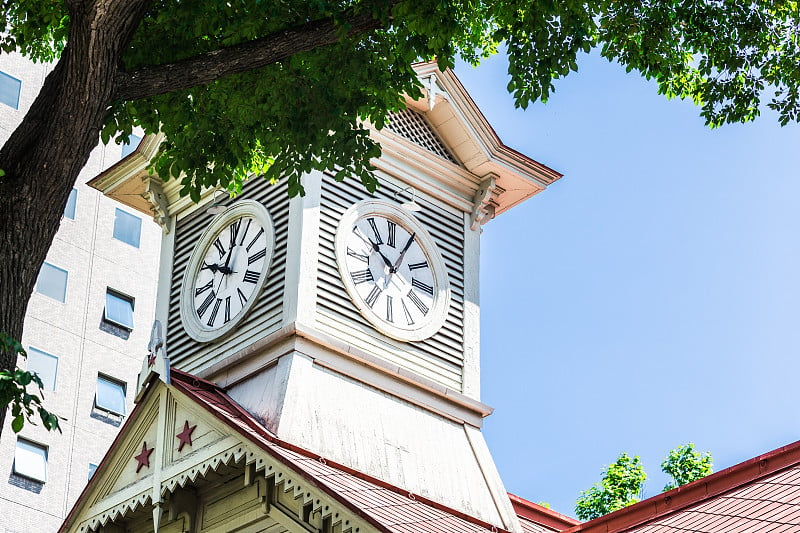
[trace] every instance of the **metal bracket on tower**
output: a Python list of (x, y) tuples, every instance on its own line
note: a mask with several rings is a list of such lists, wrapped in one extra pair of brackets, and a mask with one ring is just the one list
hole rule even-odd
[(497, 188), (497, 175), (490, 173), (485, 176), (481, 183), (480, 187), (473, 198), (473, 206), (471, 214), (471, 229), (474, 231), (479, 229), (483, 225), (495, 216), (495, 206), (492, 200), (492, 196)]
[(432, 111), (436, 104), (437, 97), (440, 96), (447, 101), (449, 97), (446, 91), (439, 85), (438, 80), (435, 74), (432, 73), (426, 77), (420, 78), (427, 93), (428, 106), (428, 110)]

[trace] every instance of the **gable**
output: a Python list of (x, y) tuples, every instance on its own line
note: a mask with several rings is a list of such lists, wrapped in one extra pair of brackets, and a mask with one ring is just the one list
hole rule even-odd
[(387, 129), (401, 136), (407, 140), (425, 149), (434, 154), (455, 164), (459, 163), (441, 138), (422, 114), (412, 109), (404, 109), (391, 113), (389, 116), (390, 121), (386, 126)]
[(158, 382), (161, 386), (153, 387), (132, 413), (76, 505), (84, 516), (92, 518), (79, 525), (76, 531), (87, 531), (126, 515), (138, 508), (160, 500), (163, 480), (173, 479), (173, 489), (181, 477), (191, 478), (206, 473), (209, 469), (218, 467), (222, 460), (215, 457), (222, 451), (227, 450), (240, 441), (226, 434), (224, 427), (204, 410), (176, 391)]
[[(503, 530), (336, 464), (280, 441), (214, 385), (173, 370), (172, 386), (156, 381), (132, 415), (60, 530), (84, 533), (98, 530), (184, 533), (188, 532), (267, 531), (278, 533), (318, 530), (357, 533), (381, 532), (388, 533), (438, 533), (442, 531), (479, 532)], [(154, 433), (158, 444), (151, 456), (150, 464), (131, 475), (131, 461), (137, 468), (140, 440)], [(189, 444), (180, 451), (180, 435), (187, 421), (197, 426)]]

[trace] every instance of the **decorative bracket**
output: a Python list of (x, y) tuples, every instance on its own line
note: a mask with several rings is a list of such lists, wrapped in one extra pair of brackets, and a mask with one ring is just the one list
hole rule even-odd
[(145, 186), (145, 190), (142, 196), (147, 200), (151, 207), (154, 221), (161, 226), (164, 234), (168, 234), (171, 230), (170, 225), (171, 220), (168, 214), (168, 207), (165, 196), (163, 192), (161, 180), (157, 176), (148, 175), (142, 179)]
[(497, 184), (497, 175), (490, 173), (483, 178), (480, 187), (473, 198), (473, 205), (471, 215), (471, 228), (474, 232), (490, 220), (495, 216), (495, 206), (492, 200), (493, 193), (498, 189)]
[(439, 85), (438, 80), (435, 74), (433, 73), (421, 80), (427, 92), (428, 107), (430, 112), (433, 110), (436, 104), (436, 97), (440, 95), (445, 99), (449, 98), (447, 94)]

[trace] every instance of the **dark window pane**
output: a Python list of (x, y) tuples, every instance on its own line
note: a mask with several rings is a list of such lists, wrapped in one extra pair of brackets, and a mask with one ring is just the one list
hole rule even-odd
[(73, 188), (69, 196), (64, 212), (64, 217), (74, 220), (75, 219), (77, 198), (77, 189)]
[(132, 330), (134, 325), (133, 316), (133, 308), (134, 306), (133, 299), (113, 292), (109, 290), (106, 297), (106, 304), (104, 316), (105, 320)]
[(100, 408), (121, 415), (125, 415), (125, 387), (122, 383), (111, 380), (102, 376), (98, 376), (95, 401), (95, 405)]
[(58, 357), (52, 355), (35, 348), (30, 347), (27, 351), (27, 371), (37, 373), (44, 385), (44, 390), (55, 390), (58, 364)]
[(140, 243), (141, 219), (118, 208), (115, 213), (115, 219), (113, 233), (114, 238), (127, 243), (138, 248)]
[(122, 144), (121, 157), (124, 158), (135, 150), (141, 142), (142, 138), (136, 135), (131, 134), (129, 137), (129, 142)]
[(58, 301), (65, 302), (68, 273), (64, 270), (54, 266), (48, 263), (44, 263), (41, 267), (36, 286), (36, 292), (43, 294)]
[(47, 477), (47, 448), (29, 441), (18, 439), (15, 452), (13, 469), (16, 474), (33, 479), (38, 481), (45, 482)]
[(15, 78), (3, 72), (0, 72), (0, 102), (1, 102), (15, 109), (18, 109), (19, 103), (19, 99), (21, 88), (21, 80)]

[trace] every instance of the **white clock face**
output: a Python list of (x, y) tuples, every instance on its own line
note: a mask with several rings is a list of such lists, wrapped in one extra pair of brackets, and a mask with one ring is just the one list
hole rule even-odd
[(421, 340), (433, 334), (443, 324), (449, 304), (449, 291), (446, 272), (442, 261), (433, 241), (418, 221), (390, 203), (373, 200), (359, 203), (345, 214), (337, 231), (337, 259), (342, 280), (352, 299), (363, 315), (380, 331), (392, 337), (404, 340)]
[(191, 257), (184, 279), (182, 294), (181, 311), (185, 329), (195, 340), (208, 341), (227, 333), (243, 318), (252, 306), (267, 277), (274, 245), (274, 233), (271, 220), (263, 207), (256, 202), (242, 201), (227, 210), (214, 220), (201, 238)]

